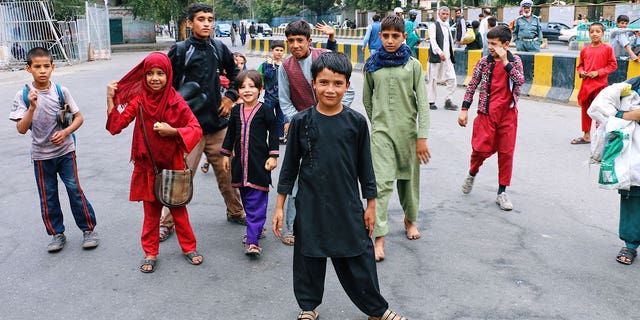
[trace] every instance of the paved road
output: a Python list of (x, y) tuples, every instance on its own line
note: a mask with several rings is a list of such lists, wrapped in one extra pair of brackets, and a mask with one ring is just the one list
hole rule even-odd
[[(424, 238), (409, 242), (404, 236), (401, 210), (397, 199), (390, 203), (390, 232), (387, 238), (387, 259), (378, 265), (381, 290), (393, 309), (412, 319), (640, 319), (636, 311), (640, 265), (622, 266), (613, 260), (622, 243), (617, 238), (618, 197), (614, 191), (600, 190), (595, 183), (599, 167), (587, 165), (589, 146), (572, 146), (567, 142), (579, 133), (579, 108), (525, 99), (520, 104), (520, 126), (511, 193), (516, 210), (507, 213), (498, 209), (494, 202), (497, 185), (496, 158), (490, 158), (480, 172), (471, 195), (463, 196), (459, 189), (468, 166), (471, 128), (461, 128), (456, 125), (457, 112), (439, 110), (432, 112), (429, 143), (433, 158), (429, 165), (422, 167), (420, 220)], [(203, 266), (191, 266), (183, 259), (174, 236), (161, 245), (158, 269), (153, 275), (138, 272), (138, 264), (143, 255), (139, 241), (142, 217), (142, 204), (128, 202), (131, 128), (114, 138), (105, 131), (105, 83), (121, 76), (144, 57), (145, 53), (116, 53), (111, 61), (100, 61), (55, 69), (54, 78), (69, 87), (85, 116), (85, 125), (77, 132), (79, 172), (82, 186), (97, 212), (101, 245), (93, 252), (80, 249), (81, 235), (71, 219), (64, 193), (61, 197), (67, 219), (68, 246), (60, 253), (48, 254), (44, 248), (49, 241), (40, 218), (37, 195), (29, 155), (29, 137), (18, 134), (9, 119), (1, 127), (0, 162), (5, 171), (0, 198), (0, 210), (4, 218), (0, 228), (1, 319), (294, 319), (297, 311), (290, 272), (292, 248), (283, 245), (270, 234), (262, 243), (265, 249), (260, 259), (247, 259), (241, 248), (242, 227), (226, 223), (224, 207), (212, 174), (198, 173), (195, 180), (196, 192), (188, 211), (205, 260)], [(329, 266), (324, 301), (319, 310), (324, 320), (362, 320), (367, 319), (349, 301)], [(7, 116), (14, 93), (30, 78), (26, 72), (0, 72), (0, 91)], [(356, 71), (351, 79), (360, 100), (362, 75)], [(271, 218), (275, 195), (272, 191), (268, 210)], [(249, 58), (249, 67), (256, 67), (260, 60)], [(461, 101), (463, 90), (457, 89), (454, 100)]]

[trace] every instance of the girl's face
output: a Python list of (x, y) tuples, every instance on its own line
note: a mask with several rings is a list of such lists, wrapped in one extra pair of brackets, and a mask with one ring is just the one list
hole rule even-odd
[(157, 67), (154, 67), (146, 73), (146, 81), (148, 86), (154, 91), (158, 91), (164, 88), (167, 82), (167, 76), (165, 72), (161, 68)]
[(240, 56), (236, 56), (234, 57), (235, 63), (236, 65), (239, 70), (244, 70), (244, 69), (246, 62), (244, 58)]
[(248, 77), (244, 79), (244, 80), (238, 91), (239, 93), (239, 97), (243, 100), (245, 104), (254, 105), (259, 97), (260, 89), (256, 87), (254, 81)]

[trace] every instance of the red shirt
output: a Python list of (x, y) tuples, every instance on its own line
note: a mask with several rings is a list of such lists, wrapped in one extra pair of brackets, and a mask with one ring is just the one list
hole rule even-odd
[(500, 109), (509, 108), (512, 102), (513, 96), (510, 89), (509, 82), (510, 81), (509, 76), (505, 69), (504, 65), (499, 61), (497, 61), (493, 69), (492, 80), (490, 92), (490, 99), (489, 99), (491, 106), (493, 110)]

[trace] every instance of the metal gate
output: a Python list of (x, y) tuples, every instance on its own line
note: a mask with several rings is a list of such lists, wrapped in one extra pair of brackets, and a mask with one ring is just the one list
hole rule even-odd
[(21, 0), (8, 1), (0, 0), (0, 67), (9, 68), (16, 68), (24, 65), (27, 52), (35, 47), (43, 47), (49, 49), (55, 61), (69, 62), (70, 60), (62, 40), (62, 35), (57, 28), (57, 22), (53, 21), (52, 12), (49, 1), (44, 0), (38, 1), (19, 1)]
[(87, 60), (92, 61), (90, 60), (110, 59), (111, 57), (110, 35), (109, 22), (109, 14), (107, 8), (93, 3), (85, 2), (86, 12), (85, 19), (78, 19), (79, 25), (79, 30), (80, 34), (86, 35), (86, 42), (88, 55)]

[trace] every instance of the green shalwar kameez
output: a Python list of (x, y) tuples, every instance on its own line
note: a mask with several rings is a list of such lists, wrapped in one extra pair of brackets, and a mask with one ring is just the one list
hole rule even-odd
[(371, 123), (371, 149), (378, 194), (376, 201), (376, 223), (373, 234), (374, 238), (388, 234), (387, 213), (389, 199), (393, 191), (393, 184), (396, 179), (400, 202), (407, 219), (412, 222), (417, 220), (419, 205), (419, 196), (420, 174), (419, 161), (416, 154), (416, 138), (428, 138), (430, 119), (426, 89), (421, 63), (414, 58), (410, 58), (405, 65), (394, 67), (385, 67), (373, 72), (365, 72), (365, 78), (363, 92), (363, 103), (368, 117)]

